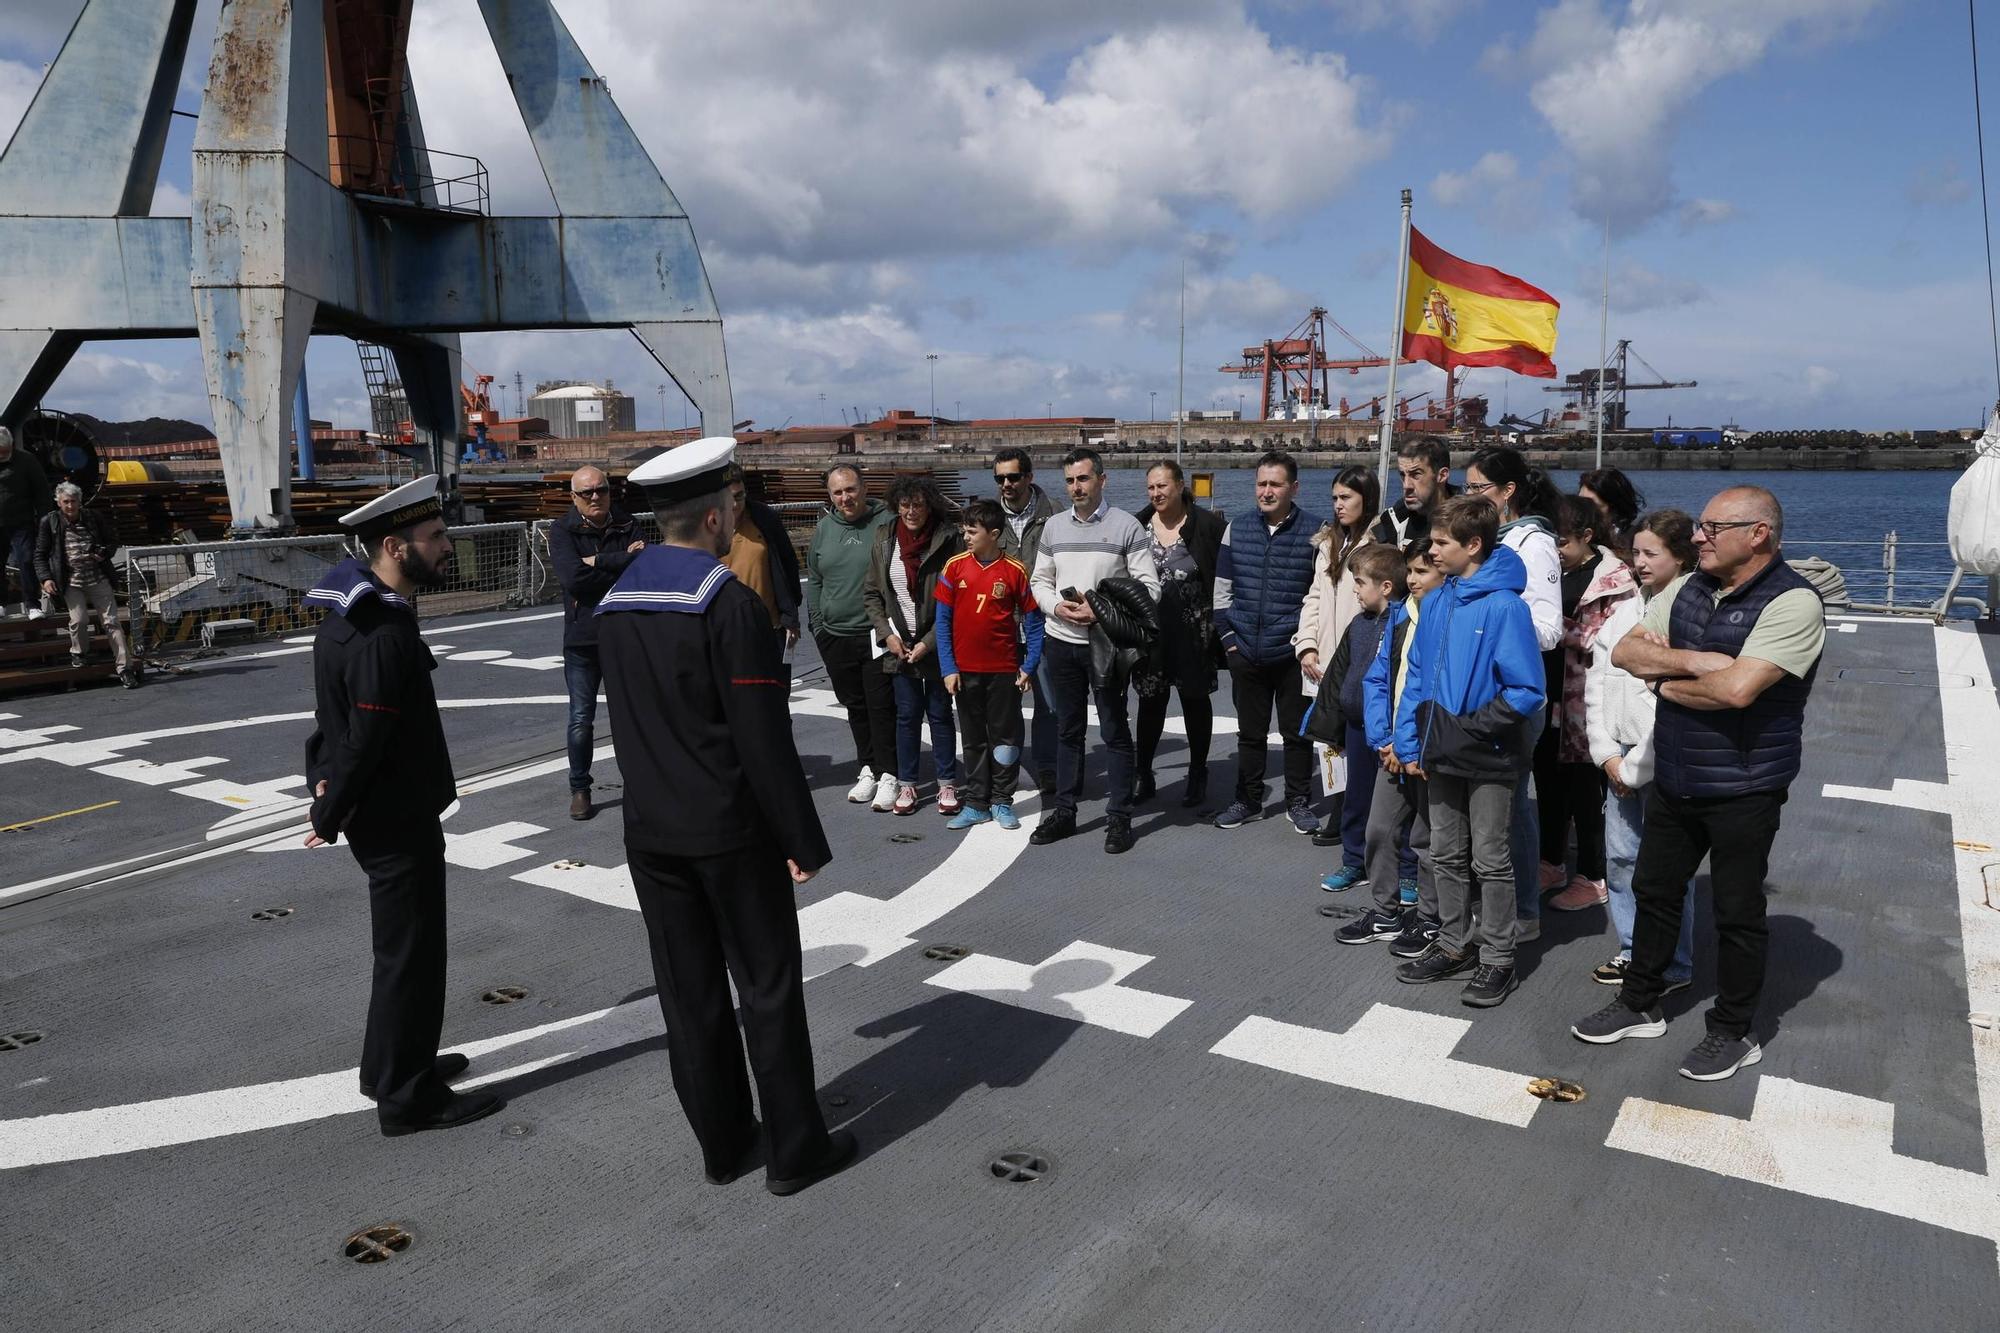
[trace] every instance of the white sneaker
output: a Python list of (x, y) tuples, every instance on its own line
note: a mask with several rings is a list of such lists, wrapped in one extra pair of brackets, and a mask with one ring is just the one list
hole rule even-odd
[(898, 793), (899, 784), (894, 773), (883, 773), (876, 780), (871, 809), (880, 812), (887, 812), (893, 809)]
[(864, 766), (860, 770), (856, 781), (847, 794), (846, 799), (853, 803), (865, 803), (870, 801), (876, 792), (877, 786), (875, 775), (870, 767)]
[(28, 608), (26, 612), (26, 618), (31, 621), (42, 619), (46, 614), (39, 606)]

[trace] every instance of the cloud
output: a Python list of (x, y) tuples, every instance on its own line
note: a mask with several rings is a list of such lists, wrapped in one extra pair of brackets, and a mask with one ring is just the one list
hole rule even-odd
[(40, 84), (42, 72), (39, 68), (19, 61), (0, 59), (0, 149), (4, 147), (12, 136)]
[(1806, 366), (1801, 377), (1803, 392), (1809, 398), (1823, 397), (1840, 383), (1841, 377), (1839, 373), (1823, 365), (1811, 364)]
[(1428, 187), (1431, 198), (1441, 206), (1474, 208), (1482, 220), (1501, 231), (1519, 232), (1537, 229), (1544, 220), (1542, 175), (1524, 176), (1516, 156), (1506, 151), (1488, 151), (1464, 171), (1440, 171)]
[[(1626, 314), (1695, 304), (1705, 297), (1704, 289), (1695, 281), (1663, 275), (1635, 262), (1614, 263), (1610, 287), (1611, 302), (1614, 310)], [(1595, 285), (1598, 275), (1593, 271), (1580, 285)]]
[[(1267, 273), (1254, 273), (1240, 277), (1189, 272), (1186, 291), (1187, 328), (1223, 331), (1240, 346), (1283, 335), (1303, 318), (1314, 302), (1304, 292)], [(1177, 332), (1180, 316), (1180, 290), (1177, 274), (1163, 274), (1148, 284), (1127, 314), (1116, 318), (1156, 337), (1173, 337)]]
[(1906, 186), (1906, 196), (1912, 205), (1919, 207), (1949, 208), (1962, 204), (1974, 197), (1974, 187), (1966, 180), (1956, 159), (1946, 159), (1940, 162), (1920, 165), (1912, 170)]
[(156, 184), (150, 215), (156, 217), (190, 217), (192, 213), (192, 204), (188, 193), (170, 182), (162, 180)]
[(1480, 0), (1325, 0), (1326, 6), (1340, 16), (1347, 26), (1359, 31), (1374, 31), (1394, 26), (1406, 30), (1421, 41), (1428, 42), (1440, 35), (1448, 24), (1463, 12), (1477, 6)]
[(1710, 198), (1694, 198), (1683, 203), (1678, 212), (1679, 231), (1686, 233), (1708, 225), (1718, 225), (1735, 219), (1739, 213), (1737, 207), (1729, 201)]
[(1670, 210), (1676, 196), (1668, 165), (1681, 118), (1713, 83), (1757, 66), (1772, 48), (1844, 37), (1881, 6), (1881, 0), (1664, 0), (1637, 0), (1614, 20), (1596, 0), (1562, 0), (1541, 13), (1533, 36), (1521, 47), (1506, 42), (1489, 49), (1482, 62), (1489, 71), (1520, 71), (1532, 80), (1530, 99), (1570, 158), (1572, 203), (1578, 214), (1629, 229)]

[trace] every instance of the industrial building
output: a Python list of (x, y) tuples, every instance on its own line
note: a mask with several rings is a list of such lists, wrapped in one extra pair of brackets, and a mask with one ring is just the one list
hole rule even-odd
[(616, 390), (613, 383), (608, 380), (601, 384), (572, 381), (546, 381), (539, 384), (529, 404), (530, 414), (547, 420), (549, 434), (560, 439), (583, 439), (636, 430), (636, 406), (633, 397)]

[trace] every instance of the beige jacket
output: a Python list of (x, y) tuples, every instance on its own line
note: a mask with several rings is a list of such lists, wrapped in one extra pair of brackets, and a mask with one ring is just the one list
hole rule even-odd
[[(1295, 657), (1301, 658), (1308, 652), (1317, 652), (1321, 671), (1329, 666), (1349, 623), (1360, 610), (1358, 591), (1351, 570), (1343, 569), (1336, 580), (1330, 571), (1330, 555), (1336, 530), (1328, 523), (1311, 539), (1317, 550), (1314, 579), (1302, 603), (1299, 626), (1291, 641)], [(1372, 523), (1354, 549), (1373, 540)]]
[(1591, 762), (1601, 768), (1607, 760), (1622, 755), (1621, 778), (1627, 787), (1637, 789), (1651, 783), (1654, 767), (1655, 697), (1645, 682), (1610, 664), (1613, 650), (1626, 634), (1639, 625), (1645, 604), (1643, 597), (1631, 596), (1616, 603), (1598, 633), (1585, 679), (1584, 705)]

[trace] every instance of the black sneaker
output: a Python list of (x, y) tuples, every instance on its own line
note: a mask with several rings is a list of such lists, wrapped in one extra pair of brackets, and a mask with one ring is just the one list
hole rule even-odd
[(1599, 984), (1614, 986), (1622, 985), (1629, 967), (1629, 959), (1622, 957), (1614, 957), (1606, 962), (1595, 967), (1592, 972), (1592, 979)]
[(1413, 908), (1404, 912), (1404, 923), (1400, 932), (1390, 944), (1389, 951), (1396, 958), (1412, 959), (1420, 956), (1438, 936), (1441, 928), (1437, 920), (1425, 918)]
[(1075, 814), (1056, 811), (1044, 815), (1030, 835), (1030, 842), (1034, 845), (1048, 845), (1073, 835), (1076, 831)]
[(1132, 799), (1135, 804), (1143, 803), (1152, 799), (1157, 793), (1157, 786), (1154, 774), (1148, 770), (1139, 773), (1135, 780)]
[(1475, 971), (1470, 981), (1461, 993), (1461, 1000), (1467, 1006), (1485, 1008), (1498, 1006), (1517, 988), (1518, 982), (1514, 968), (1491, 965), (1481, 965)]
[(1134, 835), (1129, 818), (1111, 815), (1108, 820), (1104, 843), (1104, 851), (1109, 854), (1121, 854), (1131, 849), (1135, 841)]
[(1311, 836), (1312, 845), (1317, 848), (1330, 848), (1343, 846), (1343, 836), (1336, 820), (1329, 819), (1316, 831)]
[(1614, 999), (1602, 1008), (1572, 1025), (1571, 1032), (1578, 1039), (1595, 1044), (1610, 1044), (1628, 1038), (1656, 1038), (1664, 1035), (1668, 1029), (1660, 1010), (1656, 1007), (1643, 1013), (1632, 1010), (1619, 999)]
[(1698, 1081), (1717, 1081), (1729, 1078), (1737, 1069), (1761, 1062), (1761, 1049), (1755, 1041), (1748, 1038), (1730, 1038), (1711, 1031), (1683, 1060), (1678, 1071), (1684, 1077)]
[(1395, 938), (1401, 931), (1402, 914), (1373, 908), (1335, 932), (1337, 941), (1344, 944), (1359, 945)]
[(1463, 955), (1454, 955), (1435, 939), (1420, 956), (1396, 968), (1397, 979), (1405, 983), (1420, 984), (1438, 981), (1473, 970), (1478, 966), (1477, 948), (1468, 948)]

